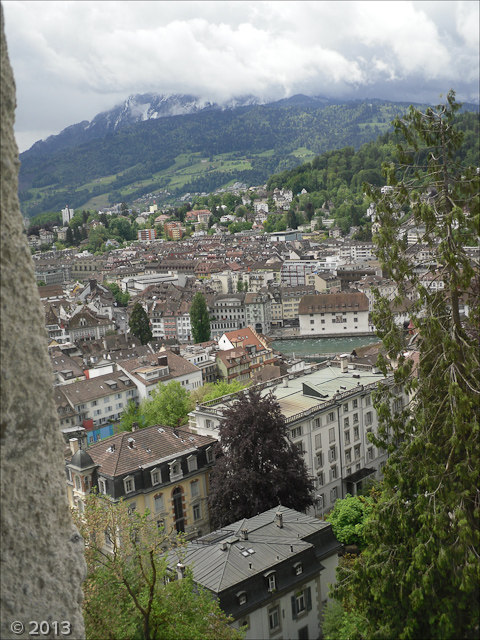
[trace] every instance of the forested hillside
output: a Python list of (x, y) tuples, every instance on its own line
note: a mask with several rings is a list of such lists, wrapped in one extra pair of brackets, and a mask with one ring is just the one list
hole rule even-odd
[(189, 192), (208, 192), (237, 180), (252, 185), (266, 182), (270, 175), (293, 168), (305, 160), (330, 150), (349, 146), (355, 150), (389, 130), (392, 119), (406, 110), (407, 105), (376, 100), (368, 103), (355, 102), (322, 106), (291, 100), (270, 105), (246, 107), (222, 111), (206, 111), (190, 115), (169, 117), (138, 123), (94, 141), (42, 155), (25, 153), (21, 155), (20, 183), (20, 197), (23, 213), (30, 216), (64, 207), (68, 203), (72, 208), (105, 206), (110, 202), (131, 202), (145, 193), (166, 189), (173, 196)]

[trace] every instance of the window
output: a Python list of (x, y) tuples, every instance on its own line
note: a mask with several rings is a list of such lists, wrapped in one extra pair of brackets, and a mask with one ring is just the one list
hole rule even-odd
[(156, 494), (154, 497), (154, 509), (155, 513), (158, 513), (164, 510), (164, 503), (163, 494)]
[(367, 451), (367, 460), (369, 461), (373, 460), (374, 456), (374, 452), (373, 447), (369, 447)]
[(325, 320), (323, 319), (321, 319), (321, 324), (325, 324)]
[(277, 604), (276, 606), (271, 608), (268, 610), (269, 622), (269, 630), (272, 631), (278, 630), (280, 627), (280, 622), (279, 607)]
[(301, 575), (303, 571), (303, 567), (301, 563), (297, 563), (294, 565), (295, 575)]
[(107, 492), (107, 487), (106, 480), (102, 478), (99, 478), (98, 483), (99, 492), (102, 494), (106, 494)]
[(303, 455), (303, 454), (307, 452), (304, 450), (303, 441), (302, 441), (295, 443), (295, 445), (294, 446), (298, 449), (299, 453)]
[(298, 437), (300, 437), (302, 434), (302, 427), (300, 426), (301, 427), (292, 428), (291, 433), (291, 437), (292, 439)]
[(314, 324), (314, 320), (310, 320), (310, 324), (313, 325)]
[(372, 424), (372, 412), (370, 411), (366, 413), (365, 418), (365, 424), (368, 425)]
[(77, 475), (75, 475), (75, 489), (79, 491), (81, 490), (81, 481), (79, 476)]
[(370, 406), (371, 402), (371, 398), (370, 396), (366, 396), (365, 399), (365, 406)]
[(345, 459), (347, 463), (350, 463), (352, 459), (351, 454), (351, 449), (349, 449), (345, 451)]
[(130, 493), (134, 491), (135, 489), (134, 483), (134, 479), (133, 478), (129, 476), (124, 479), (124, 487), (125, 493)]
[(331, 447), (330, 447), (328, 456), (329, 460), (329, 462), (335, 461), (337, 456), (336, 450), (336, 446), (335, 445)]
[(324, 453), (320, 452), (316, 454), (315, 459), (315, 466), (316, 468), (320, 468), (323, 467), (324, 460), (323, 459), (323, 454)]
[(237, 596), (239, 605), (243, 605), (246, 604), (247, 600), (247, 595), (245, 591), (237, 593)]
[(267, 587), (269, 592), (271, 592), (275, 590), (276, 589), (276, 585), (275, 572), (273, 571), (266, 574), (264, 574), (267, 579)]
[(356, 445), (354, 448), (355, 457), (356, 459), (360, 458), (360, 445)]
[(197, 457), (194, 455), (192, 455), (187, 458), (188, 466), (188, 470), (189, 472), (197, 470), (198, 466), (197, 465)]
[(331, 503), (333, 503), (337, 500), (338, 496), (338, 489), (339, 488), (335, 487), (331, 490), (330, 495), (330, 499)]
[(324, 485), (325, 484), (324, 473), (323, 471), (322, 471), (317, 474), (317, 486), (320, 487)]
[(335, 430), (334, 428), (330, 428), (329, 431), (329, 443), (335, 442)]
[(155, 485), (160, 484), (160, 480), (161, 478), (160, 471), (157, 469), (155, 469), (151, 471), (151, 479), (152, 485)]
[(315, 448), (317, 449), (321, 448), (322, 445), (321, 440), (321, 434), (317, 434), (315, 437)]
[(348, 417), (344, 419), (344, 427), (348, 427), (349, 425), (349, 419)]
[(353, 431), (354, 433), (354, 440), (358, 440), (359, 438), (359, 427), (354, 427)]
[(316, 429), (320, 428), (321, 424), (321, 420), (320, 418), (316, 418), (314, 419), (313, 428)]
[(85, 491), (88, 491), (90, 484), (90, 478), (89, 476), (85, 476), (83, 480), (84, 480), (84, 483)]
[(214, 459), (213, 447), (209, 447), (206, 451), (206, 455), (207, 463), (212, 463)]
[(201, 518), (201, 507), (200, 503), (193, 505), (193, 517), (194, 521), (200, 520)]
[(354, 413), (353, 416), (353, 421), (354, 423), (358, 423), (359, 419), (358, 421), (358, 413)]
[(345, 403), (343, 406), (343, 412), (346, 413), (348, 412), (349, 408), (348, 403)]
[(291, 596), (292, 618), (295, 619), (300, 615), (312, 609), (311, 594), (311, 588), (309, 587), (297, 592)]
[(91, 407), (97, 406), (97, 401), (95, 400), (91, 402)]
[(131, 515), (136, 511), (136, 502), (133, 502), (128, 505), (128, 514)]
[(354, 409), (358, 408), (358, 401), (359, 400), (355, 399), (353, 401), (353, 407)]
[(197, 480), (191, 483), (191, 494), (192, 498), (196, 497), (198, 496), (200, 492), (199, 487), (199, 481)]
[(178, 487), (174, 489), (172, 496), (173, 496), (175, 523), (177, 533), (185, 533), (185, 527), (182, 496), (182, 489)]
[(337, 479), (338, 475), (337, 465), (335, 465), (331, 467), (330, 472), (330, 481)]
[(331, 412), (328, 414), (327, 421), (330, 422), (334, 421), (335, 417), (335, 416), (334, 412)]
[(344, 432), (345, 442), (346, 445), (350, 444), (350, 430), (348, 430)]

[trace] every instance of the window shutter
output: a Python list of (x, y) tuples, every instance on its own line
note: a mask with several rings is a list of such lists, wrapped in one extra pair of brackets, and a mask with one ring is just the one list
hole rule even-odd
[(295, 619), (297, 618), (296, 605), (296, 601), (295, 596), (291, 596), (292, 614), (292, 618)]
[(307, 611), (310, 611), (312, 608), (311, 589), (311, 586), (306, 589), (306, 599)]

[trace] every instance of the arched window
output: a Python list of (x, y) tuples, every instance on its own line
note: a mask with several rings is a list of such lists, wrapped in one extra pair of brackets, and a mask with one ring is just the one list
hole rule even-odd
[(172, 493), (174, 506), (174, 511), (176, 531), (179, 533), (181, 532), (185, 532), (184, 515), (182, 500), (182, 490), (180, 487), (176, 487)]

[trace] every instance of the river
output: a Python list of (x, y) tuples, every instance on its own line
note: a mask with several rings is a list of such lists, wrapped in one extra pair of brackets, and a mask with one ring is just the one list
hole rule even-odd
[(353, 349), (371, 344), (379, 343), (379, 339), (374, 335), (369, 336), (347, 337), (315, 338), (311, 338), (288, 340), (281, 340), (270, 343), (270, 347), (279, 352), (287, 356), (301, 357), (306, 355), (319, 354), (330, 354), (351, 353)]

